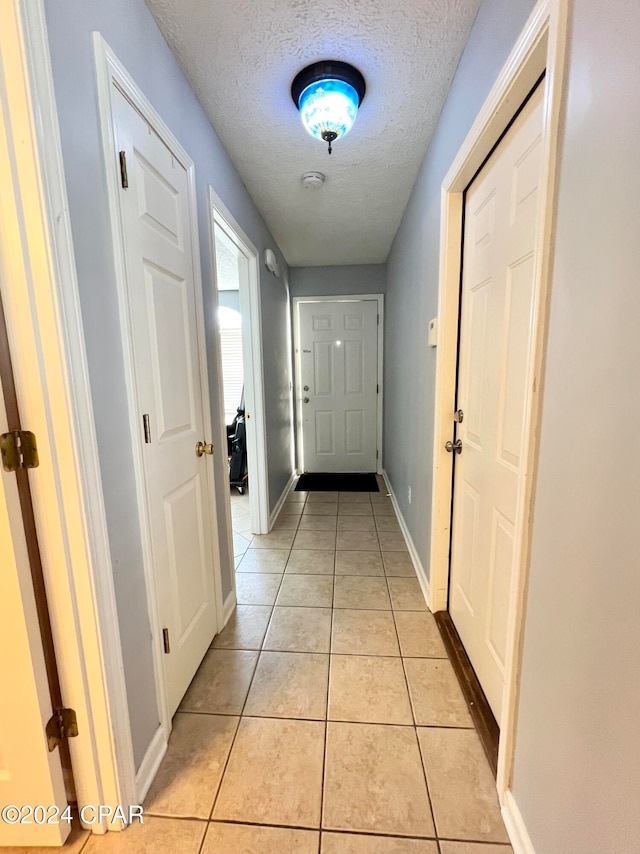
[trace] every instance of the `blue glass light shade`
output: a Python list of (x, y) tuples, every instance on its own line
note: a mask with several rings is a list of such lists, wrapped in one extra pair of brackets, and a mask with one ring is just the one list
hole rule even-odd
[(336, 135), (331, 139), (337, 139), (348, 133), (355, 120), (360, 100), (359, 96), (354, 87), (348, 83), (337, 79), (326, 79), (312, 83), (305, 88), (300, 95), (298, 104), (303, 123), (308, 132), (318, 139), (327, 141), (327, 133)]

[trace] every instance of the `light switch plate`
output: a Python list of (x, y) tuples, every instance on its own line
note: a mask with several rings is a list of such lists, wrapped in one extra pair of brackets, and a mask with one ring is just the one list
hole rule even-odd
[(434, 318), (429, 322), (428, 331), (428, 345), (431, 347), (437, 347), (438, 318)]

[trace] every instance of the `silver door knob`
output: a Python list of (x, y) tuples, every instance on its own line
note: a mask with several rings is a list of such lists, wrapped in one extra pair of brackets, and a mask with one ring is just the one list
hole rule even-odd
[(452, 453), (454, 452), (458, 454), (462, 453), (462, 443), (460, 439), (459, 439), (454, 442), (448, 441), (445, 444), (445, 448), (447, 452)]
[(311, 400), (307, 397), (304, 397), (303, 399), (303, 403), (307, 404)]
[(200, 441), (196, 442), (195, 450), (196, 456), (201, 457), (206, 454), (207, 455), (213, 455), (214, 451), (213, 445), (211, 443), (207, 443)]

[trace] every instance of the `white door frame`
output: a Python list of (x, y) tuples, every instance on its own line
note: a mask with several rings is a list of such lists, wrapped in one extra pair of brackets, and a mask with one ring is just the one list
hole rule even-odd
[[(116, 285), (118, 296), (130, 430), (133, 450), (133, 466), (139, 510), (146, 592), (151, 629), (155, 685), (162, 734), (157, 733), (152, 745), (152, 752), (138, 776), (143, 787), (150, 782), (160, 760), (172, 725), (168, 710), (155, 572), (151, 546), (151, 530), (145, 485), (142, 432), (140, 426), (138, 395), (133, 347), (132, 324), (125, 261), (117, 163), (117, 145), (113, 116), (112, 93), (115, 85), (141, 114), (187, 171), (192, 260), (193, 264), (198, 348), (205, 437), (213, 436), (208, 380), (202, 283), (198, 229), (194, 163), (113, 52), (100, 34), (96, 32), (93, 37), (96, 62), (100, 127), (105, 161)], [(217, 631), (222, 630), (224, 623), (222, 585), (219, 559), (214, 563), (214, 580), (216, 603)], [(219, 558), (221, 554), (216, 513), (212, 515), (212, 555)], [(212, 509), (216, 505), (212, 465), (207, 467), (207, 483)]]
[[(215, 191), (209, 185), (209, 201), (211, 248), (214, 279), (212, 283), (214, 295), (213, 305), (218, 305), (217, 275), (214, 226), (220, 227), (248, 262), (248, 281), (239, 280), (239, 295), (242, 318), (250, 321), (242, 323), (242, 339), (248, 468), (253, 486), (249, 487), (250, 516), (254, 534), (265, 534), (269, 532), (269, 493), (267, 455), (262, 336), (259, 253)], [(218, 370), (220, 397), (220, 412), (225, 411), (222, 403), (223, 383), (220, 347), (218, 335)], [(221, 418), (220, 433), (226, 447), (227, 440)], [(231, 516), (228, 508), (229, 537), (231, 537)], [(217, 318), (214, 327), (218, 330)]]
[[(43, 0), (10, 0), (0, 5), (0, 236), (3, 298), (20, 409), (25, 428), (36, 432), (41, 462), (30, 481), (61, 685), (65, 702), (77, 711), (80, 734), (69, 742), (79, 807), (88, 804), (132, 805), (139, 803), (125, 685), (113, 578), (65, 180)], [(92, 832), (105, 833), (107, 822), (91, 825)]]
[(359, 295), (310, 296), (293, 298), (293, 335), (295, 383), (296, 443), (296, 470), (299, 475), (303, 470), (303, 421), (302, 398), (298, 392), (301, 386), (301, 363), (299, 349), (299, 337), (300, 333), (298, 308), (301, 303), (346, 302), (373, 300), (378, 302), (378, 315), (379, 319), (377, 349), (378, 356), (377, 373), (378, 393), (377, 397), (376, 464), (376, 474), (382, 474), (383, 385), (384, 314), (384, 294), (361, 294)]
[(448, 599), (453, 455), (444, 451), (444, 443), (452, 438), (455, 401), (464, 191), (541, 75), (545, 73), (541, 194), (537, 224), (535, 290), (532, 324), (532, 357), (528, 368), (525, 416), (525, 459), (519, 492), (515, 531), (515, 575), (508, 608), (507, 650), (505, 667), (506, 681), (498, 761), (497, 786), (506, 821), (509, 826), (510, 792), (519, 690), (519, 680), (529, 557), (530, 525), (533, 506), (538, 444), (538, 426), (541, 408), (546, 331), (551, 272), (556, 171), (556, 152), (562, 100), (562, 82), (565, 59), (567, 0), (539, 0), (443, 182), (441, 201), (441, 225), (438, 322), (439, 328), (436, 374), (430, 574), (433, 611), (446, 610)]

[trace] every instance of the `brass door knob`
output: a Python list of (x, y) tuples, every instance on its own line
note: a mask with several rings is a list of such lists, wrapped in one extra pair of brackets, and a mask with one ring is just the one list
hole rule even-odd
[(196, 456), (201, 457), (205, 454), (209, 455), (213, 455), (214, 451), (213, 445), (211, 443), (207, 443), (200, 441), (196, 442), (195, 450)]

